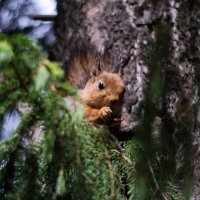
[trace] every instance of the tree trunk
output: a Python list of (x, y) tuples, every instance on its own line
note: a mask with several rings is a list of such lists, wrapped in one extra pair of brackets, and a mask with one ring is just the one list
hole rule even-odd
[[(180, 174), (179, 180), (186, 180), (183, 185), (179, 184), (181, 188), (188, 188), (192, 183), (192, 199), (199, 199), (200, 193), (200, 159), (199, 155), (200, 143), (200, 133), (199, 129), (200, 117), (198, 105), (200, 80), (199, 59), (200, 32), (199, 28), (200, 4), (199, 0), (186, 0), (182, 1), (168, 0), (161, 1), (153, 0), (115, 0), (111, 1), (107, 0), (58, 0), (58, 14), (55, 25), (55, 32), (57, 40), (56, 53), (57, 57), (64, 65), (70, 61), (70, 50), (73, 46), (82, 41), (94, 44), (97, 48), (109, 54), (111, 59), (116, 66), (122, 68), (123, 75), (123, 79), (126, 85), (128, 101), (124, 102), (124, 115), (128, 116), (127, 125), (121, 128), (123, 132), (134, 132), (135, 128), (140, 120), (145, 101), (151, 101), (159, 111), (154, 117), (159, 121), (159, 125), (163, 127), (159, 132), (166, 147), (173, 146), (176, 152), (174, 156), (175, 167), (177, 174), (185, 171), (184, 175)], [(145, 97), (150, 84), (149, 81), (154, 66), (158, 67), (161, 73), (163, 86), (162, 91), (162, 97), (156, 102)]]

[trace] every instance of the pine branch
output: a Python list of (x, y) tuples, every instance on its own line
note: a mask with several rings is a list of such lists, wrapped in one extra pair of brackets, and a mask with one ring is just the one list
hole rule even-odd
[(28, 92), (28, 90), (25, 84), (21, 75), (21, 74), (17, 68), (17, 67), (14, 61), (11, 63), (11, 66), (16, 74), (19, 80), (20, 84), (25, 91), (26, 92)]
[(168, 200), (168, 199), (162, 191), (156, 179), (153, 168), (152, 167), (149, 159), (147, 157), (147, 160), (148, 166), (152, 176), (153, 181), (156, 187), (155, 193), (152, 198), (152, 200), (153, 200), (157, 192), (158, 191), (159, 191), (161, 195), (164, 200)]
[(114, 149), (110, 150), (114, 152), (115, 152), (119, 155), (120, 155), (122, 159), (130, 165), (133, 164), (129, 158), (123, 154), (123, 152), (118, 151)]
[(110, 179), (111, 187), (110, 185), (111, 189), (110, 199), (111, 197), (111, 199), (115, 199), (115, 193), (114, 178), (112, 166), (111, 155), (110, 157), (109, 152), (105, 145), (103, 140), (101, 136), (100, 135), (100, 140), (103, 145), (104, 153), (106, 161), (107, 159), (108, 164)]

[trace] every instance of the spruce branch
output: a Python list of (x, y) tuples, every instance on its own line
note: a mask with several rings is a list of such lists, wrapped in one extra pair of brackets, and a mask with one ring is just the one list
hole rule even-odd
[(153, 200), (156, 194), (158, 190), (159, 191), (161, 195), (164, 200), (168, 200), (168, 199), (162, 191), (156, 179), (153, 168), (151, 165), (150, 161), (147, 157), (147, 161), (150, 172), (154, 183), (156, 187), (155, 193), (154, 194), (152, 198)]
[(112, 149), (111, 151), (116, 153), (121, 156), (122, 159), (130, 165), (132, 164), (131, 160), (126, 156), (122, 153), (124, 152), (117, 151), (116, 149)]
[(20, 84), (25, 91), (26, 92), (28, 92), (28, 90), (26, 86), (26, 85), (23, 80), (24, 80), (22, 76), (21, 75), (21, 74), (18, 69), (15, 62), (13, 60), (11, 63), (11, 67), (12, 67), (19, 80)]
[(22, 138), (24, 133), (27, 128), (28, 127), (32, 126), (34, 122), (33, 117), (36, 114), (33, 112), (29, 112), (31, 113), (27, 113), (22, 119), (19, 125), (15, 131), (11, 134), (11, 138), (1, 143), (0, 148), (0, 161), (2, 162), (6, 157), (7, 156), (17, 149), (19, 144), (20, 144)]
[(106, 145), (105, 145), (103, 140), (101, 136), (99, 137), (101, 142), (103, 145), (104, 153), (106, 161), (107, 160), (109, 171), (110, 179), (111, 187), (110, 185), (111, 189), (111, 193), (110, 195), (111, 199), (115, 199), (115, 189), (114, 180), (114, 176), (112, 166), (112, 162), (111, 157), (107, 148), (106, 149)]

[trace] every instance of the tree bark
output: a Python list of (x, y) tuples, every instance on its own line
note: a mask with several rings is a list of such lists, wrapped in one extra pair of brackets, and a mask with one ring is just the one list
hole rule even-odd
[[(186, 173), (179, 178), (187, 181), (181, 187), (187, 187), (190, 183), (193, 185), (191, 199), (199, 199), (200, 193), (200, 155), (199, 151), (200, 147), (200, 131), (199, 127), (200, 119), (200, 115), (198, 106), (200, 81), (199, 59), (200, 29), (199, 30), (200, 3), (198, 0), (166, 0), (162, 1), (152, 0), (115, 0), (111, 1), (107, 0), (58, 0), (58, 14), (55, 25), (55, 33), (57, 40), (56, 53), (57, 57), (64, 65), (70, 61), (71, 54), (70, 50), (75, 45), (82, 41), (94, 44), (100, 50), (109, 54), (112, 61), (118, 67), (122, 67), (123, 77), (127, 91), (126, 93), (128, 101), (125, 101), (123, 112), (128, 118), (126, 126), (122, 127), (122, 131), (127, 132), (132, 132), (139, 122), (145, 98), (145, 93), (148, 89), (149, 84), (148, 79), (151, 72), (151, 66), (156, 65), (162, 69), (164, 85), (162, 99), (158, 102), (154, 102), (162, 114), (157, 116), (161, 122), (163, 140), (167, 140), (167, 145), (173, 145), (176, 152), (174, 156), (176, 171), (181, 173), (182, 167)], [(151, 57), (155, 57), (154, 61)]]

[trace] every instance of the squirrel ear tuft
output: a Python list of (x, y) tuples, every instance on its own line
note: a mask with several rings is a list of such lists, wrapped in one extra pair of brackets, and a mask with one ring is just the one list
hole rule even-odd
[(95, 67), (93, 67), (91, 71), (91, 76), (96, 76), (97, 75), (97, 71)]
[(101, 72), (101, 68), (100, 61), (97, 65), (97, 69), (100, 73)]
[(100, 63), (97, 64), (99, 65), (92, 67), (91, 73), (91, 76), (97, 76), (101, 71)]

